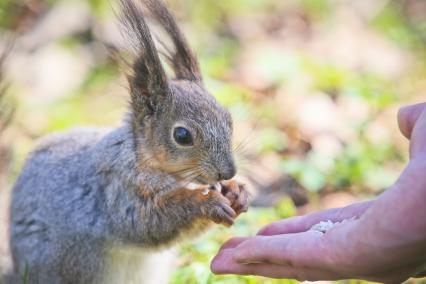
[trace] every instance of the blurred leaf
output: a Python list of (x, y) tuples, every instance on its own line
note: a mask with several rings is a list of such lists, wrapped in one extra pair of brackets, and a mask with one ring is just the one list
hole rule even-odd
[(303, 10), (307, 12), (311, 17), (317, 17), (323, 18), (330, 15), (333, 7), (330, 5), (330, 1), (326, 0), (301, 0), (301, 5)]
[(219, 81), (211, 80), (206, 81), (207, 88), (216, 98), (220, 103), (228, 107), (234, 105), (243, 103), (247, 103), (250, 98), (250, 96), (248, 92), (242, 88), (238, 86), (224, 83)]
[(296, 54), (289, 54), (282, 51), (274, 48), (264, 49), (257, 60), (256, 64), (258, 72), (263, 79), (267, 81), (269, 85), (277, 86), (289, 80), (292, 80), (299, 71), (300, 67), (301, 69), (299, 58)]
[(318, 192), (319, 190), (325, 186), (326, 182), (325, 175), (318, 170), (312, 167), (306, 167), (304, 171), (300, 173), (300, 183), (308, 190), (312, 192)]
[(217, 41), (215, 45), (211, 44), (203, 48), (203, 56), (201, 58), (200, 64), (203, 71), (209, 75), (214, 78), (224, 78), (232, 67), (233, 63), (238, 51), (239, 46), (237, 42), (229, 38), (225, 38)]
[(287, 198), (283, 200), (276, 206), (276, 213), (278, 217), (278, 219), (281, 219), (291, 217), (295, 215), (296, 213), (296, 209), (291, 199), (289, 198)]
[(284, 172), (289, 174), (298, 180), (301, 185), (308, 190), (312, 192), (316, 192), (325, 186), (326, 182), (326, 175), (323, 173), (312, 164), (307, 161), (305, 161), (294, 159), (290, 159), (288, 160), (283, 160), (281, 164), (281, 168)]
[(259, 152), (262, 153), (271, 152), (275, 152), (284, 150), (287, 144), (288, 139), (285, 133), (278, 130), (279, 129), (271, 128), (263, 128), (265, 129), (261, 129), (257, 135), (259, 138)]
[(388, 3), (372, 21), (371, 25), (377, 29), (396, 43), (404, 47), (409, 48), (415, 46), (419, 44), (419, 38), (416, 34), (407, 24), (401, 12), (399, 4), (394, 1), (389, 1)]

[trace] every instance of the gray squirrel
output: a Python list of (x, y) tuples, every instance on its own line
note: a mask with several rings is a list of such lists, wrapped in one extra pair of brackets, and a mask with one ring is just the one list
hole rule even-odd
[[(122, 126), (116, 129), (82, 128), (44, 137), (29, 157), (13, 188), (10, 218), (10, 243), (14, 265), (15, 281), (33, 283), (119, 283), (114, 274), (123, 272), (126, 283), (150, 283), (150, 271), (142, 269), (153, 253), (202, 232), (213, 223), (232, 225), (236, 217), (247, 210), (249, 195), (244, 185), (232, 180), (236, 172), (231, 143), (232, 121), (230, 114), (205, 89), (197, 60), (178, 27), (174, 18), (161, 0), (121, 0), (121, 16), (127, 32), (136, 42), (137, 56), (132, 65), (132, 72), (128, 77), (131, 98), (129, 114)], [(176, 77), (169, 80), (164, 70), (140, 5), (145, 6), (168, 34), (174, 47), (166, 56)]]

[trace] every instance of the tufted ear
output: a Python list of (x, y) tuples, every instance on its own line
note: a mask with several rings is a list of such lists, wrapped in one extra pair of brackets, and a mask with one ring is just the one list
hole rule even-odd
[(132, 42), (136, 51), (136, 58), (131, 65), (132, 69), (132, 73), (128, 77), (131, 95), (131, 105), (133, 109), (133, 115), (137, 117), (146, 115), (154, 112), (158, 105), (168, 92), (168, 81), (167, 76), (164, 70), (150, 32), (141, 9), (133, 0), (120, 0), (121, 8), (121, 14), (120, 16), (124, 31)]
[(194, 81), (202, 81), (202, 78), (198, 61), (189, 46), (183, 34), (179, 28), (174, 17), (168, 9), (162, 0), (145, 0), (146, 5), (153, 16), (163, 27), (171, 39), (174, 47), (173, 50), (167, 49), (167, 55), (166, 57), (175, 74), (177, 79), (180, 79)]

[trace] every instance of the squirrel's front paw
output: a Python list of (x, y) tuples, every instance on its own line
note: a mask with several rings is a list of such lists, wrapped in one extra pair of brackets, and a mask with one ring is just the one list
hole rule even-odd
[(231, 206), (230, 200), (224, 197), (220, 192), (216, 191), (208, 191), (208, 202), (204, 203), (203, 210), (204, 215), (214, 222), (218, 224), (222, 224), (226, 226), (230, 226), (233, 225), (235, 217), (238, 215)]
[(242, 213), (248, 210), (249, 203), (249, 199), (250, 195), (244, 184), (238, 182), (234, 180), (224, 181), (220, 183), (222, 188), (221, 193), (230, 201), (232, 209), (236, 212), (237, 216)]

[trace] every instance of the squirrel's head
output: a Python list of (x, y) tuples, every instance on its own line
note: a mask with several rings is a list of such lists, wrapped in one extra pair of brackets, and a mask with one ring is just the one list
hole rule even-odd
[(202, 78), (197, 60), (193, 54), (170, 12), (160, 0), (146, 0), (142, 1), (154, 17), (163, 27), (170, 37), (174, 50), (169, 49), (166, 57), (175, 74), (175, 79), (168, 78), (160, 61), (159, 56), (143, 14), (133, 0), (121, 0), (123, 10), (122, 18), (127, 31), (136, 41), (137, 57), (132, 66), (132, 73), (129, 78), (131, 97), (131, 121), (140, 165), (152, 167), (174, 174), (178, 177), (188, 181), (195, 181), (205, 184), (212, 184), (220, 180), (232, 179), (236, 172), (231, 143), (232, 131), (232, 120), (228, 111), (218, 104), (214, 97), (204, 88)]

